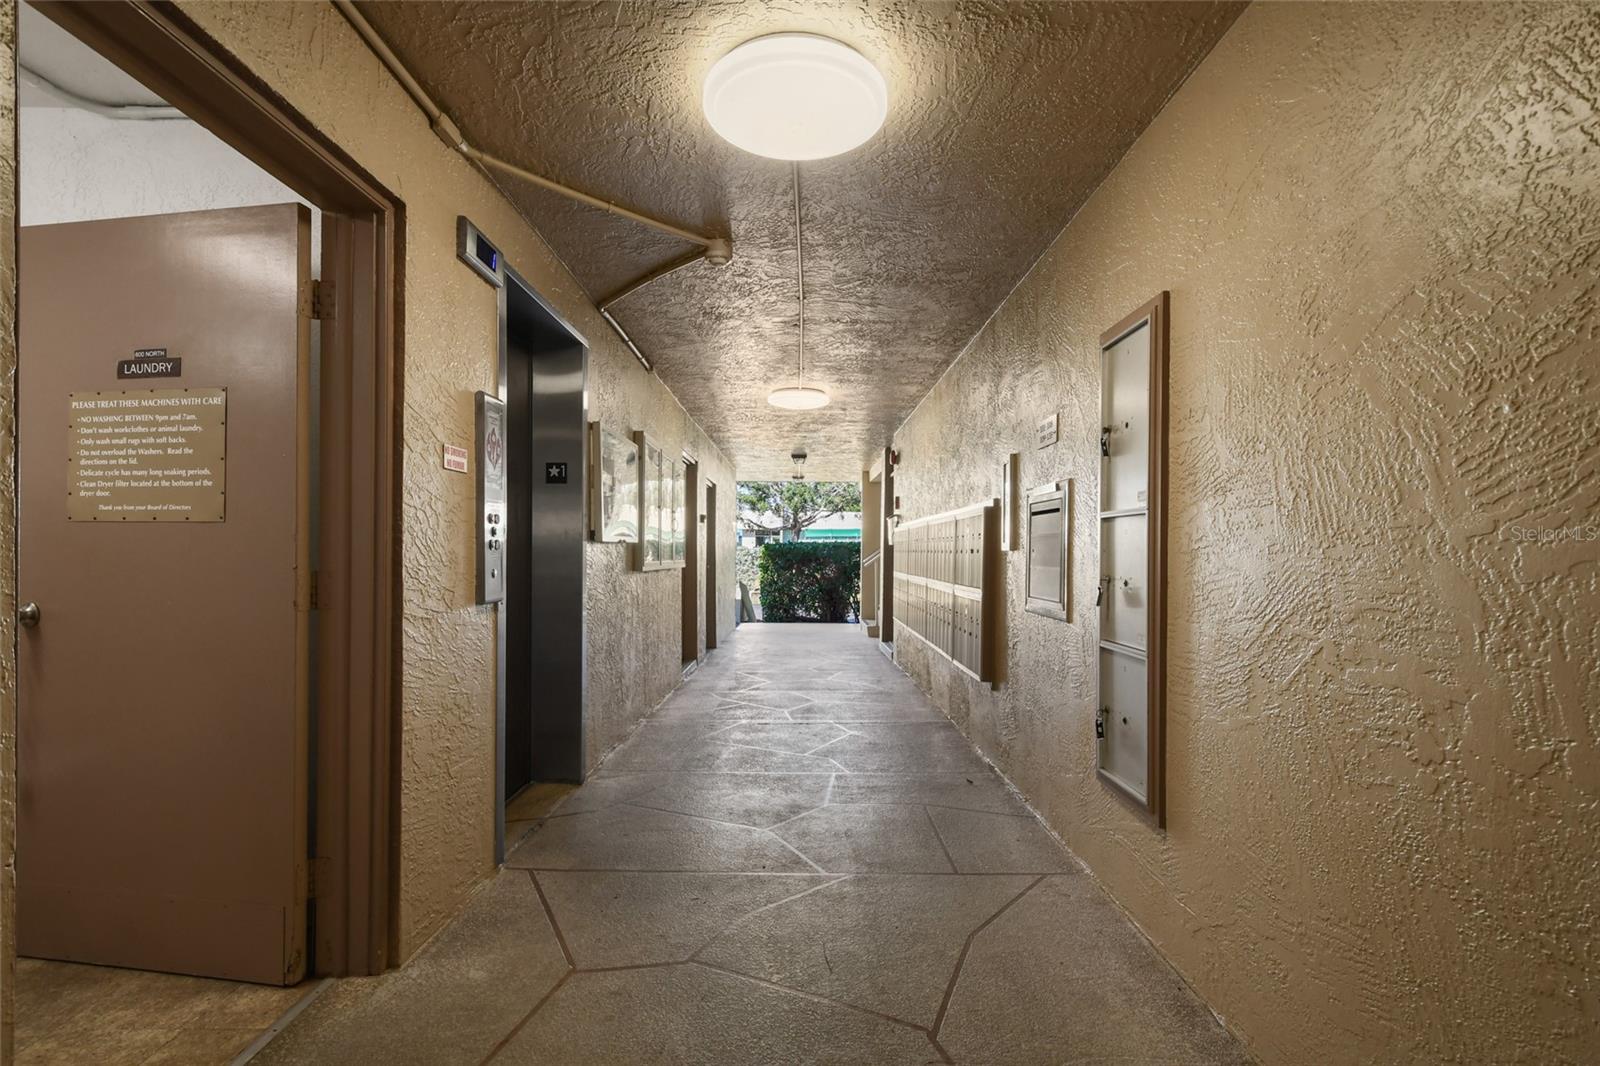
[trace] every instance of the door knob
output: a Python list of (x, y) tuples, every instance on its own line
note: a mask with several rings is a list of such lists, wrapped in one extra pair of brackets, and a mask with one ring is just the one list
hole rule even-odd
[(18, 608), (18, 621), (22, 626), (30, 628), (37, 626), (41, 615), (40, 609), (36, 603), (30, 601)]

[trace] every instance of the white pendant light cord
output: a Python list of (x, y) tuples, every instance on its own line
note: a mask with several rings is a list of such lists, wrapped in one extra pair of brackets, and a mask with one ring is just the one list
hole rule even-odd
[(800, 185), (798, 162), (791, 162), (796, 241), (798, 295), (798, 361), (797, 386), (804, 387), (804, 355), (805, 349), (804, 326), (804, 306), (805, 302)]
[(796, 249), (798, 332), (797, 359), (797, 380), (795, 385), (775, 389), (768, 395), (768, 402), (774, 406), (785, 409), (811, 411), (827, 406), (831, 399), (822, 388), (806, 386), (804, 382), (805, 337), (804, 332), (805, 298), (803, 252), (803, 225), (800, 180), (797, 162), (791, 162)]

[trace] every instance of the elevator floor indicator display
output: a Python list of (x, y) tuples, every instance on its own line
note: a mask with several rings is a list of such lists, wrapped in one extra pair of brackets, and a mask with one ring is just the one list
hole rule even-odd
[(226, 388), (159, 389), (69, 393), (67, 515), (69, 521), (120, 522), (221, 522), (225, 518)]

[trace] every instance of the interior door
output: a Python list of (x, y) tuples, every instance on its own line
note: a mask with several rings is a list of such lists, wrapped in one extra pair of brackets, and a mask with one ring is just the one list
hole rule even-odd
[(29, 227), (19, 230), (20, 344), (19, 700), (18, 943), (23, 955), (272, 983), (294, 983), (305, 973), (308, 752), (310, 218), (306, 207), (283, 205)]

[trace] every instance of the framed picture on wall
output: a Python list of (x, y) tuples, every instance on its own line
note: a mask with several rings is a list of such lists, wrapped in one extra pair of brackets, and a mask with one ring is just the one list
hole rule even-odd
[(641, 512), (637, 553), (638, 569), (645, 570), (659, 569), (662, 564), (662, 450), (645, 431), (637, 431), (635, 435), (640, 454), (640, 488)]
[(669, 460), (671, 467), (671, 553), (670, 560), (673, 564), (681, 566), (685, 563), (687, 538), (685, 497), (686, 485), (686, 468), (683, 460)]
[(598, 422), (591, 422), (591, 453), (595, 468), (591, 480), (591, 535), (596, 542), (637, 543), (640, 538), (640, 450), (637, 441), (605, 431)]
[(640, 515), (638, 520), (639, 538), (635, 551), (635, 569), (647, 571), (684, 566), (687, 514), (685, 491), (686, 469), (681, 459), (674, 459), (652, 436), (641, 430), (634, 435), (639, 457), (639, 485)]

